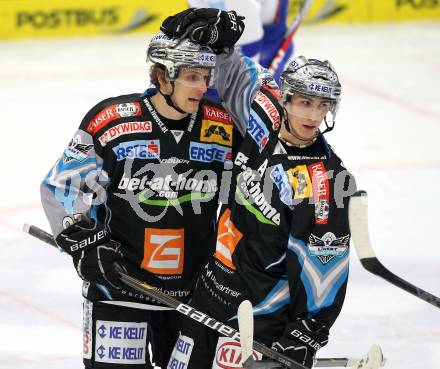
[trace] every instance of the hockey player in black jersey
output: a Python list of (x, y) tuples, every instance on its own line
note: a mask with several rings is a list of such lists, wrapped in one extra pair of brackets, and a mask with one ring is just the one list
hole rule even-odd
[[(348, 274), (349, 249), (348, 198), (355, 190), (355, 181), (318, 129), (325, 122), (325, 132), (333, 128), (340, 99), (341, 87), (337, 74), (329, 62), (299, 57), (291, 61), (281, 76), (281, 89), (277, 87), (268, 71), (251, 60), (235, 52), (227, 52), (218, 56), (216, 67), (216, 86), (227, 110), (238, 124), (243, 140), (234, 159), (233, 178), (228, 202), (223, 205), (218, 222), (216, 250), (201, 274), (192, 301), (194, 307), (219, 320), (237, 327), (237, 308), (242, 300), (252, 301), (255, 324), (254, 338), (311, 368), (317, 350), (327, 344), (330, 328), (339, 314), (344, 300)], [(169, 363), (169, 368), (221, 368), (240, 367), (242, 360), (238, 344), (200, 325), (185, 321)], [(173, 17), (173, 26), (168, 28), (169, 20), (163, 24), (162, 30), (177, 37), (180, 32), (197, 35), (196, 40), (208, 40), (225, 37), (215, 26), (218, 12), (205, 9), (198, 18), (196, 9), (192, 15), (192, 23), (186, 19), (179, 22), (179, 14)]]
[[(209, 47), (199, 45), (187, 40), (173, 40), (161, 33), (152, 38), (147, 53), (151, 81), (156, 86), (141, 94), (137, 93), (109, 98), (99, 103), (87, 113), (66, 149), (41, 184), (42, 203), (58, 245), (71, 256), (78, 275), (83, 279), (84, 311), (84, 363), (86, 368), (152, 368), (151, 360), (164, 369), (181, 325), (178, 313), (154, 304), (148, 297), (128, 289), (122, 285), (114, 268), (115, 261), (130, 274), (154, 286), (165, 294), (187, 301), (193, 290), (196, 278), (207, 258), (215, 249), (215, 221), (222, 176), (231, 165), (232, 153), (237, 138), (231, 117), (219, 104), (204, 99), (203, 95), (210, 83), (217, 56)], [(153, 345), (153, 358), (149, 358), (148, 343)], [(230, 175), (223, 178), (229, 184)]]

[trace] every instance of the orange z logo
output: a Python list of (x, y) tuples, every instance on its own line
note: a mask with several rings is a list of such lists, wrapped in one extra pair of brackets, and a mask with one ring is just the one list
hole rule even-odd
[(215, 257), (225, 265), (233, 270), (236, 270), (236, 268), (232, 261), (232, 256), (238, 243), (241, 239), (243, 235), (235, 226), (230, 219), (230, 215), (231, 213), (230, 209), (226, 209), (220, 218), (219, 223), (217, 239)]
[(168, 275), (177, 274), (182, 274), (184, 263), (184, 229), (165, 229), (145, 228), (144, 251), (144, 258), (141, 264), (141, 268), (156, 274), (164, 274)]

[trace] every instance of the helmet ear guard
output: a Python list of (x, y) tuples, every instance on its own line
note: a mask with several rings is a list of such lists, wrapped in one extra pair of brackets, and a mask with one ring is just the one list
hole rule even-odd
[(333, 67), (327, 60), (323, 61), (315, 59), (308, 59), (303, 56), (299, 56), (291, 61), (280, 77), (280, 84), (282, 103), (285, 105), (290, 102), (295, 94), (325, 99), (331, 102), (330, 112), (332, 116), (332, 124), (328, 125), (327, 117), (324, 117), (326, 128), (323, 133), (331, 131), (334, 127), (336, 114), (340, 103), (341, 85), (338, 77)]

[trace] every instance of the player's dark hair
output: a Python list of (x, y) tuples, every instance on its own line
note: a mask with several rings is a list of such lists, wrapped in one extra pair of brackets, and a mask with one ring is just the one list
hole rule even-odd
[(165, 70), (165, 66), (164, 66), (160, 64), (156, 63), (152, 65), (149, 72), (150, 82), (150, 83), (155, 85), (158, 89), (160, 85), (159, 83), (159, 79), (158, 78), (159, 74), (163, 74), (164, 77), (166, 72)]

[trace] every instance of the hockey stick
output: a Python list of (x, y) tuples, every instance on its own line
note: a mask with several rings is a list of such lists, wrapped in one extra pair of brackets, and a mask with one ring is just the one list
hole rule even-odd
[[(247, 299), (240, 304), (237, 315), (240, 334), (240, 342), (242, 349), (243, 367), (246, 369), (268, 369), (277, 367), (278, 363), (266, 361), (254, 361), (252, 354), (252, 350), (248, 351), (253, 339), (253, 333), (248, 332), (253, 328), (253, 312), (251, 304)], [(350, 367), (350, 369), (377, 369), (385, 365), (385, 360), (380, 346), (375, 344), (370, 349), (366, 355), (362, 359), (346, 358), (320, 359), (314, 359), (314, 367)]]
[(385, 267), (378, 259), (375, 254), (370, 241), (368, 229), (368, 197), (366, 191), (358, 191), (350, 198), (349, 205), (349, 222), (355, 248), (362, 265), (366, 270), (382, 278), (400, 288), (439, 308), (440, 308), (440, 298), (433, 295), (410, 283), (394, 274)]
[(273, 58), (270, 64), (268, 69), (271, 73), (275, 72), (278, 66), (283, 59), (286, 53), (292, 42), (293, 38), (303, 19), (306, 13), (310, 7), (313, 0), (305, 0), (299, 12), (296, 16), (291, 26), (286, 32), (286, 34), (277, 52)]
[[(218, 332), (223, 335), (240, 342), (240, 334), (234, 329), (195, 309), (188, 305), (181, 303), (177, 300), (157, 290), (153, 287), (119, 271), (120, 277), (122, 282), (136, 290), (147, 295), (168, 306)], [(362, 362), (371, 362), (374, 360), (369, 357), (370, 352), (364, 359), (338, 358), (319, 358), (315, 360), (314, 367), (347, 367), (353, 365), (359, 365), (354, 367), (356, 369), (375, 369), (378, 367), (368, 367), (363, 365)], [(308, 369), (302, 365), (260, 343), (254, 340), (252, 345), (254, 349), (267, 357), (272, 359), (284, 365), (288, 368), (297, 369)], [(36, 226), (25, 223), (23, 227), (23, 231), (50, 245), (59, 249), (54, 240), (52, 235)], [(383, 365), (384, 361), (381, 351), (379, 347), (380, 355), (380, 361)], [(375, 361), (379, 360), (376, 351)]]
[(252, 357), (253, 351), (253, 346), (252, 348), (254, 326), (253, 323), (253, 316), (252, 305), (249, 300), (245, 300), (240, 303), (237, 314), (238, 323), (240, 335), (240, 342), (242, 354), (242, 362), (245, 362), (247, 359)]

